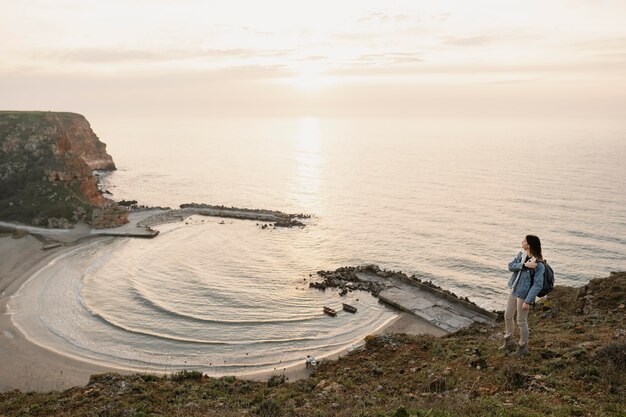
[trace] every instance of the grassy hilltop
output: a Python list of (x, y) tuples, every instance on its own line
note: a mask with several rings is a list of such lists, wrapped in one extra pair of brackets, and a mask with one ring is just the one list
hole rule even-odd
[(476, 325), (445, 337), (394, 335), (367, 338), (365, 347), (336, 361), (322, 363), (309, 379), (288, 383), (278, 374), (265, 383), (240, 380), (233, 377), (209, 378), (191, 370), (167, 377), (142, 374), (128, 376), (105, 374), (93, 376), (87, 386), (47, 394), (12, 392), (0, 394), (0, 415), (9, 416), (279, 416), (378, 416), (382, 417), (439, 416), (626, 416), (626, 310), (626, 273), (612, 273), (608, 278), (593, 280), (582, 288), (556, 287), (546, 305), (537, 305), (529, 315), (531, 356), (523, 359), (505, 356), (496, 349), (502, 342), (501, 324), (495, 327)]

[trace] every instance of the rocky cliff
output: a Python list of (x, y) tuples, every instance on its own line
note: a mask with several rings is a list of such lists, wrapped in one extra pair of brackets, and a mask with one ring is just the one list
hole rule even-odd
[[(79, 221), (91, 222), (94, 209), (100, 214), (110, 209), (118, 210), (114, 202), (106, 199), (98, 189), (92, 170), (114, 170), (115, 166), (111, 156), (106, 153), (106, 145), (99, 140), (84, 117), (80, 114), (49, 112), (5, 112), (0, 112), (0, 219), (56, 227), (66, 227), (71, 223)], [(100, 227), (113, 227), (126, 221), (125, 216), (115, 216), (116, 220), (111, 224), (99, 221)]]

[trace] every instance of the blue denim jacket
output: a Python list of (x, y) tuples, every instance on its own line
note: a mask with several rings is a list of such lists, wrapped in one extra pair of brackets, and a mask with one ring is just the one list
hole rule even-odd
[(531, 280), (530, 269), (523, 267), (524, 261), (526, 257), (526, 253), (522, 251), (508, 265), (508, 269), (513, 273), (508, 283), (508, 287), (512, 287), (515, 281), (518, 271), (522, 271), (516, 285), (513, 289), (512, 295), (518, 298), (524, 299), (526, 303), (530, 304), (534, 302), (536, 297), (543, 285), (545, 267), (543, 263), (537, 261), (537, 266), (535, 270), (534, 278), (534, 282), (531, 288)]

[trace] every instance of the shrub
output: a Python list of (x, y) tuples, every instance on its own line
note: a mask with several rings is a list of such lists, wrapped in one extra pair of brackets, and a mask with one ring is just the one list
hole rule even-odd
[(619, 372), (626, 372), (626, 343), (611, 343), (597, 350), (595, 354), (595, 360), (598, 365), (611, 368)]
[(511, 390), (515, 390), (525, 388), (528, 384), (530, 380), (530, 376), (524, 373), (524, 369), (517, 365), (513, 364), (507, 364), (503, 369), (503, 375), (505, 380), (505, 384), (507, 388)]
[(268, 379), (267, 386), (270, 387), (274, 387), (282, 384), (286, 382), (287, 379), (285, 375), (281, 374), (282, 375), (273, 375)]
[(611, 385), (611, 392), (616, 393), (621, 389), (623, 389), (626, 370), (626, 343), (619, 343), (612, 343), (600, 348), (595, 352), (594, 359), (595, 363), (601, 368), (601, 373), (609, 384)]
[(282, 412), (280, 406), (275, 400), (271, 399), (263, 399), (256, 409), (256, 414), (262, 417), (277, 417), (281, 416)]
[(186, 380), (200, 380), (202, 377), (202, 372), (198, 371), (190, 371), (184, 370), (171, 375), (171, 379), (178, 382)]
[(143, 379), (144, 382), (155, 382), (159, 380), (160, 378), (157, 376), (153, 374), (143, 374), (139, 376)]
[(404, 406), (400, 406), (396, 411), (394, 414), (394, 417), (409, 417), (409, 413), (408, 412)]

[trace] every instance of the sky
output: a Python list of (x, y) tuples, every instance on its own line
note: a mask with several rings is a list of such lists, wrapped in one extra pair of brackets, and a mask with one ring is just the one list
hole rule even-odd
[(286, 1), (114, 0), (104, 1), (81, 0), (0, 0), (0, 109), (70, 111), (118, 117), (160, 116), (165, 115), (203, 117), (280, 117), (303, 116), (336, 117), (504, 117), (623, 118), (626, 108), (626, 1), (574, 0), (527, 1), (396, 1), (346, 0)]

